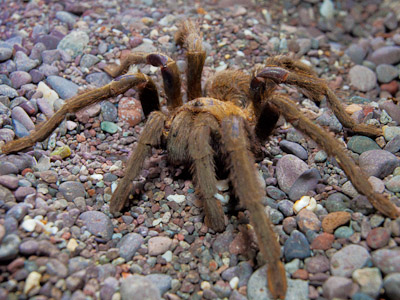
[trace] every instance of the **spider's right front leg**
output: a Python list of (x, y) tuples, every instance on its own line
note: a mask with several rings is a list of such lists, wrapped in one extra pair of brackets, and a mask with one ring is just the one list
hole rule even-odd
[(145, 159), (148, 155), (152, 147), (160, 144), (166, 117), (161, 111), (153, 111), (150, 115), (148, 120), (141, 134), (136, 147), (128, 160), (125, 175), (120, 181), (117, 188), (112, 196), (110, 204), (110, 212), (113, 213), (121, 211), (132, 189), (132, 182), (139, 174), (140, 170), (141, 170)]
[(124, 93), (131, 88), (141, 85), (146, 84), (148, 80), (146, 75), (140, 73), (135, 74), (131, 74), (120, 76), (105, 86), (79, 94), (67, 100), (65, 104), (49, 119), (45, 122), (39, 125), (38, 129), (34, 131), (28, 136), (9, 142), (2, 147), (1, 152), (6, 154), (19, 151), (32, 146), (37, 142), (42, 141), (48, 137), (64, 119), (66, 114), (71, 113), (75, 113), (83, 108), (107, 99), (111, 97), (115, 97), (120, 94)]

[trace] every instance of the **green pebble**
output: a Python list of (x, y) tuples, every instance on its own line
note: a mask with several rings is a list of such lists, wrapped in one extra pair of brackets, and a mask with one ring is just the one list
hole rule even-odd
[(325, 151), (321, 150), (318, 152), (317, 152), (314, 158), (314, 161), (317, 163), (321, 163), (326, 161), (327, 159), (327, 155)]
[(341, 226), (335, 230), (334, 235), (337, 238), (349, 238), (352, 234), (353, 236), (354, 232), (352, 228), (345, 226)]
[(50, 155), (51, 156), (59, 155), (62, 159), (63, 159), (71, 155), (71, 150), (68, 145), (60, 147), (59, 147), (54, 150)]
[(101, 129), (106, 132), (113, 134), (117, 132), (118, 130), (118, 126), (114, 123), (108, 121), (105, 121), (101, 122)]
[(365, 136), (353, 136), (349, 141), (347, 145), (348, 149), (352, 150), (352, 151), (360, 154), (367, 151), (372, 150), (381, 150), (381, 149), (377, 143), (373, 140), (372, 139)]

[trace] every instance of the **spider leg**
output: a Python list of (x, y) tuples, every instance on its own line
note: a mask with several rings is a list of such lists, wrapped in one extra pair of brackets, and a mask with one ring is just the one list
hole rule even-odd
[(273, 229), (272, 225), (267, 216), (261, 201), (264, 193), (259, 181), (254, 163), (254, 158), (249, 150), (249, 144), (246, 135), (244, 123), (243, 119), (233, 115), (222, 120), (221, 125), (221, 132), (222, 146), (228, 157), (230, 165), (230, 177), (236, 193), (240, 200), (250, 212), (251, 222), (255, 230), (260, 250), (264, 259), (268, 264), (268, 287), (271, 293), (274, 298), (284, 298), (287, 288), (285, 272), (283, 264), (280, 260), (280, 247)]
[(32, 146), (37, 142), (46, 139), (57, 127), (64, 119), (67, 113), (75, 113), (85, 107), (104, 100), (111, 97), (114, 97), (125, 92), (131, 88), (147, 83), (147, 76), (141, 73), (136, 74), (131, 74), (120, 76), (108, 84), (100, 88), (94, 89), (75, 96), (67, 100), (66, 102), (52, 117), (42, 124), (40, 124), (38, 129), (34, 131), (28, 136), (7, 143), (1, 148), (2, 153), (6, 153), (16, 152)]
[(187, 67), (186, 71), (187, 81), (187, 95), (188, 101), (202, 96), (201, 80), (201, 76), (206, 56), (206, 52), (203, 48), (202, 43), (202, 38), (193, 22), (189, 20), (185, 20), (181, 25), (178, 31), (175, 36), (175, 40), (176, 44), (186, 48), (187, 52), (186, 51)]
[(203, 113), (197, 115), (194, 121), (193, 129), (189, 135), (188, 150), (190, 156), (192, 160), (192, 172), (199, 192), (204, 201), (205, 221), (206, 225), (219, 233), (225, 229), (224, 215), (221, 204), (214, 196), (217, 192), (217, 182), (214, 165), (214, 152), (210, 144), (211, 142), (211, 133), (214, 131), (219, 131), (219, 125), (217, 120), (212, 115)]
[(390, 200), (385, 195), (374, 192), (374, 191), (366, 176), (360, 168), (346, 152), (346, 149), (334, 138), (327, 134), (325, 130), (315, 124), (307, 118), (300, 112), (295, 103), (288, 98), (282, 95), (275, 94), (268, 100), (278, 107), (285, 118), (285, 119), (291, 122), (295, 127), (308, 135), (315, 141), (331, 156), (335, 157), (341, 167), (351, 181), (354, 186), (361, 194), (365, 195), (374, 207), (383, 214), (393, 219), (394, 219), (400, 216), (400, 212)]
[(153, 111), (150, 115), (148, 120), (141, 134), (136, 147), (130, 157), (127, 163), (127, 168), (125, 172), (125, 175), (120, 181), (117, 188), (112, 196), (110, 204), (110, 212), (113, 213), (121, 211), (129, 195), (132, 188), (132, 182), (139, 174), (145, 159), (148, 155), (152, 147), (160, 144), (161, 139), (166, 118), (162, 112), (158, 111)]
[(130, 65), (143, 63), (153, 65), (151, 66), (160, 67), (163, 80), (164, 87), (165, 93), (167, 97), (167, 105), (169, 109), (174, 109), (177, 107), (182, 105), (181, 84), (181, 81), (178, 68), (175, 61), (166, 55), (159, 53), (151, 53), (137, 52), (135, 53), (131, 53), (123, 60), (119, 66), (115, 65), (110, 65), (105, 68), (105, 70), (110, 76), (115, 77), (119, 75), (128, 70)]
[(174, 164), (187, 163), (189, 162), (188, 147), (188, 137), (192, 136), (193, 124), (193, 116), (192, 112), (188, 111), (182, 111), (177, 114), (174, 119), (171, 125), (168, 135), (167, 147), (168, 155), (168, 159)]
[(382, 135), (382, 130), (373, 126), (362, 124), (357, 124), (345, 111), (340, 101), (335, 94), (326, 84), (324, 80), (319, 79), (310, 72), (300, 69), (296, 69), (292, 72), (284, 68), (275, 66), (268, 66), (257, 74), (256, 77), (263, 78), (270, 80), (277, 84), (285, 83), (296, 86), (308, 92), (307, 95), (308, 96), (315, 101), (318, 101), (322, 95), (325, 95), (332, 110), (340, 122), (346, 127), (350, 129), (354, 132), (360, 134), (373, 137)]

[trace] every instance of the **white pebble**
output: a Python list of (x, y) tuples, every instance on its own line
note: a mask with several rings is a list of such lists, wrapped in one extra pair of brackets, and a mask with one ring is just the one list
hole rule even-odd
[(42, 275), (40, 273), (33, 271), (28, 276), (25, 282), (24, 290), (24, 294), (28, 294), (31, 290), (37, 287), (40, 287), (40, 280)]
[(179, 204), (184, 202), (185, 201), (185, 197), (184, 195), (180, 195), (176, 194), (174, 195), (170, 195), (166, 198), (168, 199), (166, 200), (173, 201)]
[(239, 282), (239, 278), (236, 276), (232, 278), (229, 282), (230, 287), (233, 289), (237, 289)]
[(303, 208), (313, 211), (317, 208), (317, 204), (315, 199), (312, 197), (307, 196), (303, 196), (300, 200), (296, 201), (294, 205), (293, 206), (293, 210), (296, 214), (300, 212)]
[(57, 93), (49, 87), (42, 81), (40, 82), (39, 82), (37, 90), (38, 91), (42, 92), (43, 96), (43, 98), (47, 100), (51, 106), (53, 105), (54, 101), (58, 99), (59, 97)]
[(217, 186), (218, 191), (225, 191), (229, 190), (229, 186), (227, 178), (226, 180), (221, 180), (217, 181), (216, 188)]
[(103, 179), (103, 175), (101, 174), (94, 174), (89, 177), (93, 180), (99, 180), (99, 181)]
[(211, 284), (207, 281), (203, 281), (202, 283), (201, 281), (201, 289), (204, 290), (209, 289), (211, 288)]
[(163, 257), (166, 261), (167, 262), (171, 262), (172, 260), (172, 255), (173, 255), (171, 251), (169, 250), (165, 252), (162, 256), (162, 259)]
[(22, 224), (21, 223), (21, 227), (26, 231), (29, 232), (33, 232), (36, 226), (37, 222), (37, 221), (33, 219), (28, 219), (24, 220)]

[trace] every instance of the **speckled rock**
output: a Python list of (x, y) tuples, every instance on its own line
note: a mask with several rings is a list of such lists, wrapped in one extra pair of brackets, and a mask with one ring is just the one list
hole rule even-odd
[(335, 276), (331, 276), (333, 277), (329, 277), (327, 281), (323, 284), (323, 294), (325, 298), (330, 299), (338, 298), (342, 299), (346, 299), (351, 296), (352, 285), (353, 283), (351, 279), (343, 277)]
[(17, 91), (13, 88), (5, 84), (0, 84), (0, 96), (7, 96), (7, 97), (12, 99), (16, 97), (18, 97), (18, 95)]
[(339, 212), (334, 212), (330, 213), (323, 219), (322, 224), (323, 231), (329, 233), (333, 233), (336, 228), (349, 222), (351, 218), (351, 217), (350, 213), (342, 211), (337, 211)]
[(22, 86), (31, 82), (32, 80), (32, 78), (30, 74), (24, 71), (15, 71), (10, 74), (10, 79), (14, 88), (17, 89), (18, 89)]
[(377, 79), (375, 73), (367, 67), (359, 65), (356, 65), (351, 68), (349, 72), (350, 84), (358, 90), (364, 92), (366, 92), (371, 90), (376, 87)]
[(89, 42), (89, 37), (85, 32), (81, 31), (72, 31), (59, 42), (57, 46), (57, 49), (66, 51), (66, 52), (74, 58), (78, 55), (81, 54)]
[(170, 247), (172, 243), (172, 241), (170, 238), (162, 236), (158, 236), (160, 237), (154, 237), (149, 240), (148, 245), (149, 255), (157, 256), (158, 255), (165, 253)]
[(130, 97), (124, 97), (119, 101), (118, 112), (119, 119), (123, 122), (127, 122), (130, 126), (136, 126), (142, 119), (142, 110), (141, 106), (140, 101)]
[(352, 150), (352, 151), (360, 154), (367, 151), (372, 150), (382, 150), (379, 146), (375, 141), (368, 137), (364, 136), (352, 136), (347, 145), (348, 149)]
[(140, 300), (144, 299), (151, 300), (161, 300), (160, 290), (152, 283), (152, 281), (143, 276), (139, 275), (132, 275), (134, 276), (129, 276), (122, 281), (120, 291), (122, 300)]
[(300, 232), (296, 230), (293, 230), (289, 238), (287, 240), (284, 245), (284, 254), (287, 261), (290, 261), (296, 258), (303, 259), (307, 257), (311, 256), (311, 252), (309, 243), (306, 237)]
[(353, 280), (361, 287), (360, 291), (374, 298), (375, 298), (380, 294), (380, 290), (382, 286), (383, 282), (381, 273), (378, 268), (365, 268), (359, 269), (354, 271), (352, 275)]
[(382, 249), (372, 252), (372, 259), (374, 266), (378, 267), (384, 274), (396, 273), (400, 273), (400, 250), (396, 249)]
[(68, 201), (72, 201), (76, 198), (81, 197), (85, 197), (85, 189), (82, 183), (73, 181), (67, 181), (63, 183), (59, 186), (59, 190)]
[(376, 71), (377, 76), (378, 80), (379, 81), (383, 83), (388, 83), (399, 76), (399, 69), (391, 65), (387, 64), (381, 64), (377, 66)]
[(117, 247), (119, 250), (120, 256), (124, 258), (126, 261), (130, 261), (142, 244), (143, 242), (143, 237), (140, 235), (136, 233), (129, 233), (123, 237), (117, 245)]
[(316, 187), (318, 183), (321, 178), (320, 174), (318, 170), (314, 168), (312, 168), (312, 169), (304, 171), (296, 180), (290, 188), (289, 193), (289, 198), (294, 201), (299, 200), (302, 196), (306, 195), (309, 191), (313, 191)]
[(79, 217), (87, 228), (89, 232), (98, 237), (107, 241), (111, 239), (113, 232), (113, 226), (111, 222), (110, 218), (103, 213), (98, 211), (89, 211), (82, 213)]
[(302, 209), (298, 214), (296, 219), (300, 230), (304, 233), (306, 233), (310, 230), (317, 232), (320, 230), (321, 226), (321, 221), (320, 221), (315, 213), (311, 211), (306, 209)]

